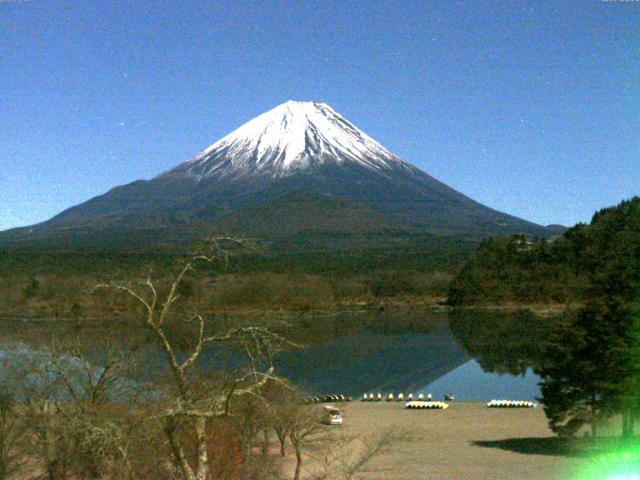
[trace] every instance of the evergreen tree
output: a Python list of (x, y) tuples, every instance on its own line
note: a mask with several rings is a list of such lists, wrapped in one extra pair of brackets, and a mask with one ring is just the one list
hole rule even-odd
[(576, 264), (588, 276), (589, 284), (585, 294), (587, 302), (567, 328), (562, 329), (550, 346), (547, 359), (538, 371), (542, 379), (541, 387), (544, 406), (551, 428), (558, 433), (571, 433), (579, 425), (589, 423), (595, 435), (598, 421), (619, 413), (623, 416), (623, 436), (633, 435), (635, 420), (640, 408), (640, 325), (638, 305), (640, 297), (640, 198), (635, 198), (612, 208), (603, 210), (595, 214), (589, 228), (581, 228), (570, 239), (575, 244)]
[(629, 349), (626, 356), (627, 364), (627, 371), (625, 372), (624, 379), (620, 384), (619, 393), (619, 405), (622, 418), (622, 435), (625, 437), (633, 436), (635, 432), (635, 425), (640, 416), (640, 313), (634, 312), (628, 336), (628, 342)]
[(542, 377), (541, 388), (545, 412), (553, 431), (562, 434), (571, 434), (580, 426), (586, 424), (591, 426), (592, 434), (596, 435), (598, 423), (615, 413), (612, 407), (618, 396), (618, 387), (616, 380), (620, 378), (625, 369), (623, 352), (627, 351), (624, 339), (620, 334), (617, 324), (620, 313), (615, 310), (601, 310), (593, 305), (581, 310), (568, 328), (562, 328), (555, 336), (548, 348), (546, 360), (536, 372)]

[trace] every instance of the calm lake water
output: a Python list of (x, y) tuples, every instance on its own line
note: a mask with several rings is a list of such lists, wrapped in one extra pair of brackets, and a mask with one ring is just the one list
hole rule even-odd
[(485, 371), (449, 330), (435, 333), (413, 333), (397, 335), (366, 334), (345, 336), (319, 346), (311, 347), (304, 352), (288, 353), (277, 357), (275, 363), (277, 371), (299, 384), (310, 394), (343, 394), (361, 398), (363, 393), (432, 393), (433, 397), (441, 400), (448, 392), (460, 400), (487, 400), (498, 398), (533, 400), (540, 395), (537, 376), (529, 369), (523, 374), (496, 373)]
[[(410, 311), (412, 312), (347, 314), (321, 319), (310, 316), (291, 328), (313, 330), (312, 339), (300, 350), (282, 352), (273, 359), (276, 372), (300, 385), (309, 395), (340, 394), (361, 397), (363, 393), (431, 393), (440, 400), (448, 392), (460, 400), (489, 400), (495, 398), (534, 400), (539, 397), (538, 378), (532, 371), (539, 348), (543, 343), (549, 321), (538, 319), (529, 313), (511, 313)], [(45, 338), (52, 326), (46, 323), (0, 319), (2, 339), (29, 343), (28, 336), (21, 335), (27, 328)], [(208, 353), (200, 364), (201, 368), (239, 367), (241, 358), (236, 352), (220, 351)], [(99, 326), (94, 326), (91, 335), (101, 331)], [(150, 364), (163, 365), (162, 358)], [(151, 351), (148, 355), (159, 355)]]

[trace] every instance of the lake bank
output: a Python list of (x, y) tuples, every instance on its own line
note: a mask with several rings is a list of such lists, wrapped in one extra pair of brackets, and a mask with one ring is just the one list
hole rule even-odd
[[(529, 304), (507, 303), (502, 304), (453, 306), (447, 305), (444, 297), (424, 299), (389, 299), (377, 302), (357, 301), (341, 303), (330, 307), (322, 306), (315, 308), (261, 308), (252, 306), (236, 307), (221, 307), (205, 311), (203, 314), (260, 318), (297, 319), (308, 317), (329, 317), (347, 314), (352, 315), (378, 313), (386, 313), (395, 314), (429, 312), (439, 313), (454, 311), (507, 312), (529, 311), (539, 317), (553, 317), (561, 314), (566, 310), (573, 310), (580, 308), (583, 304)], [(19, 312), (13, 310), (5, 311), (0, 309), (0, 319), (37, 321), (96, 322), (109, 321), (115, 319), (124, 321), (124, 316), (119, 315), (109, 316), (87, 316), (75, 317), (70, 314), (55, 315), (27, 309)]]

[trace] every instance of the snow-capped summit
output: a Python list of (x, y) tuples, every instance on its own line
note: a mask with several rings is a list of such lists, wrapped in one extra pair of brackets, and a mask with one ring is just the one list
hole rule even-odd
[(329, 105), (322, 103), (294, 101), (290, 100), (254, 118), (207, 148), (202, 152), (163, 175), (185, 174), (201, 178), (212, 176), (223, 177), (235, 177), (256, 174), (281, 177), (311, 166), (332, 163), (354, 162), (359, 165), (374, 170), (385, 171), (401, 165), (408, 166), (398, 158), (335, 111)]

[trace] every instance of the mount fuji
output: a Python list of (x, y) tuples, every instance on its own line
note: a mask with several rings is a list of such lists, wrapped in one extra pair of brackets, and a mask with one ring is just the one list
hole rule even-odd
[(87, 236), (109, 241), (103, 232), (156, 232), (155, 242), (193, 235), (204, 227), (247, 234), (276, 236), (307, 231), (332, 232), (418, 231), (438, 235), (470, 234), (476, 237), (499, 234), (524, 233), (549, 236), (551, 232), (544, 227), (486, 207), (444, 184), (395, 155), (324, 103), (288, 101), (251, 120), (193, 157), (149, 180), (141, 180), (119, 187), (65, 211), (41, 224), (0, 233), (0, 240), (16, 241), (32, 239), (76, 239)]

